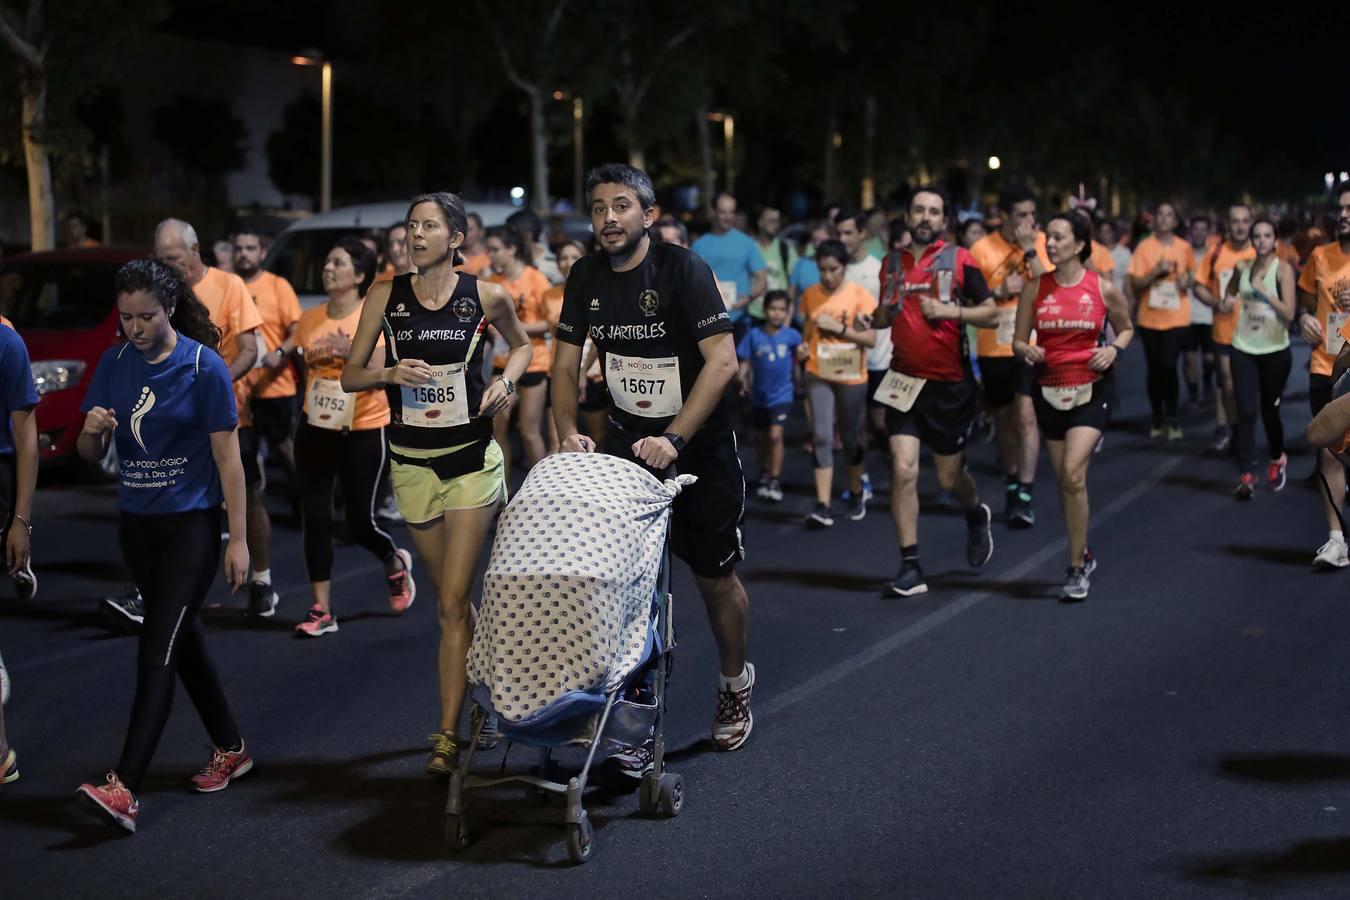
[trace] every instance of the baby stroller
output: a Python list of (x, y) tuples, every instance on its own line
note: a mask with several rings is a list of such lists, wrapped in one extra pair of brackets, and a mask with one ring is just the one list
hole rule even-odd
[[(668, 543), (671, 502), (695, 477), (683, 475), (662, 481), (638, 464), (604, 454), (562, 453), (537, 463), (500, 518), (484, 583), (482, 602), (467, 665), (470, 686), (472, 734), (459, 768), (452, 774), (446, 810), (446, 840), (453, 851), (465, 848), (471, 840), (466, 791), (514, 782), (564, 797), (568, 855), (578, 864), (591, 858), (594, 830), (581, 800), (598, 751), (653, 742), (654, 768), (640, 781), (639, 806), (644, 814), (674, 817), (683, 808), (683, 778), (664, 771), (663, 719), (673, 643)], [(470, 774), (470, 765), (487, 722), (496, 719), (498, 738), (540, 750), (536, 773), (489, 777)], [(565, 745), (589, 746), (584, 767), (564, 784), (548, 778), (551, 752)]]

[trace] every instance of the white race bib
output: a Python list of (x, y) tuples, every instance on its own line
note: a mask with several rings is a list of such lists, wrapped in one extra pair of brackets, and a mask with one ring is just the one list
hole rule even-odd
[(1248, 336), (1269, 342), (1279, 342), (1284, 326), (1275, 309), (1268, 303), (1258, 300), (1247, 299), (1242, 302), (1239, 327), (1241, 332)]
[(738, 289), (737, 282), (733, 280), (718, 280), (717, 284), (726, 308), (730, 310), (735, 306), (738, 296)]
[(1350, 320), (1350, 313), (1331, 311), (1328, 316), (1324, 338), (1325, 353), (1334, 357), (1338, 355), (1344, 344), (1345, 340), (1340, 333), (1346, 322)]
[(446, 428), (467, 424), (470, 419), (464, 363), (432, 369), (432, 379), (425, 384), (413, 387), (401, 386), (402, 408), (402, 421), (404, 425), (417, 427)]
[(678, 357), (657, 358), (627, 357), (608, 352), (605, 358), (605, 377), (614, 403), (622, 410), (633, 415), (650, 418), (666, 418), (676, 415), (682, 407), (682, 393)]
[(927, 379), (909, 376), (890, 369), (883, 378), (873, 398), (877, 402), (894, 408), (902, 412), (907, 412), (912, 408), (917, 397), (926, 383)]
[(312, 378), (307, 383), (306, 408), (306, 417), (309, 424), (316, 427), (338, 431), (351, 428), (353, 424), (357, 395), (343, 391), (339, 380), (325, 378)]
[(996, 343), (1001, 346), (1010, 345), (1014, 337), (1018, 307), (1017, 303), (999, 308), (999, 317), (995, 333)]
[(1063, 411), (1070, 410), (1090, 402), (1093, 395), (1093, 383), (1088, 383), (1080, 386), (1066, 387), (1055, 387), (1041, 386), (1042, 397), (1054, 408)]
[(827, 343), (822, 341), (817, 344), (817, 365), (819, 377), (833, 382), (857, 382), (865, 377), (863, 348), (859, 345), (850, 343)]
[(1175, 310), (1180, 309), (1180, 294), (1176, 281), (1166, 280), (1154, 284), (1149, 292), (1148, 306), (1152, 309)]

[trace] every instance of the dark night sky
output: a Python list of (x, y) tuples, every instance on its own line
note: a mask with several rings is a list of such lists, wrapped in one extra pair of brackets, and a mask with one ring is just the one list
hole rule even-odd
[[(1058, 92), (1072, 90), (1074, 60), (1099, 54), (1114, 62), (1121, 73), (1119, 91), (1179, 92), (1215, 119), (1226, 139), (1238, 142), (1257, 160), (1279, 154), (1315, 182), (1323, 171), (1350, 168), (1350, 101), (1330, 75), (1340, 64), (1340, 16), (1330, 8), (1267, 5), (1248, 16), (1195, 3), (1097, 5), (1081, 2), (1073, 4), (1027, 4), (1023, 15), (1004, 4), (970, 3), (961, 6), (964, 16), (996, 16), (999, 32), (989, 47), (986, 64), (990, 77), (1025, 80), (1026, 90), (1042, 93), (1050, 104)], [(364, 0), (300, 0), (285, 4), (255, 0), (180, 0), (162, 29), (191, 36), (263, 46), (286, 52), (315, 45), (339, 57), (367, 55), (354, 22), (373, 4)], [(871, 31), (891, 32), (898, 57), (906, 40), (922, 40), (924, 9), (863, 0), (848, 21), (855, 32), (861, 22)], [(462, 2), (446, 12), (461, 19), (475, 14), (471, 5)], [(386, 15), (399, 7), (380, 4)]]

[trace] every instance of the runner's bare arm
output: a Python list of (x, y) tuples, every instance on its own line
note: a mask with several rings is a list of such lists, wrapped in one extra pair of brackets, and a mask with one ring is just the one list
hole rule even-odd
[(564, 341), (557, 341), (554, 345), (554, 359), (551, 374), (550, 396), (552, 404), (552, 411), (560, 442), (564, 449), (575, 450), (584, 448), (565, 446), (569, 440), (577, 437), (577, 411), (579, 391), (581, 347)]
[(344, 391), (351, 393), (382, 387), (393, 381), (393, 371), (388, 368), (373, 370), (367, 367), (382, 330), (385, 311), (392, 287), (392, 282), (378, 282), (371, 287), (366, 296), (348, 357), (341, 376), (341, 385)]
[[(508, 343), (510, 351), (502, 376), (514, 383), (523, 377), (529, 366), (532, 356), (533, 348), (516, 314), (514, 302), (504, 288), (495, 284), (479, 283), (480, 297), (485, 316)], [(509, 408), (517, 394), (508, 391), (499, 377), (485, 388), (478, 415), (493, 416)]]
[(1305, 431), (1306, 438), (1314, 447), (1323, 448), (1338, 446), (1350, 429), (1350, 393), (1329, 402), (1308, 425)]
[(255, 335), (256, 329), (239, 334), (236, 338), (237, 355), (229, 367), (230, 376), (232, 381), (237, 381), (251, 370), (257, 360), (257, 340)]
[(701, 339), (698, 344), (699, 350), (704, 359), (704, 365), (680, 411), (667, 430), (690, 440), (717, 406), (727, 386), (737, 373), (738, 367), (734, 341), (730, 333), (724, 333)]
[(1043, 350), (1030, 344), (1030, 339), (1034, 318), (1035, 301), (1039, 291), (1038, 280), (1028, 282), (1024, 288), (1019, 299), (1012, 346), (1014, 354), (1025, 361), (1029, 366), (1043, 361)]
[(751, 299), (757, 299), (763, 296), (767, 291), (767, 280), (766, 271), (762, 269), (753, 274), (750, 295)]
[(1298, 311), (1296, 315), (1296, 321), (1299, 326), (1301, 335), (1306, 342), (1315, 346), (1322, 343), (1324, 336), (1321, 323), (1317, 316), (1317, 302), (1315, 294), (1299, 289), (1298, 294)]
[(959, 316), (959, 321), (963, 324), (971, 325), (978, 328), (989, 329), (996, 328), (999, 320), (999, 309), (996, 301), (991, 297), (979, 303), (969, 306), (962, 307)]
[(1272, 304), (1283, 321), (1288, 324), (1293, 322), (1297, 314), (1297, 298), (1296, 275), (1292, 266), (1287, 261), (1278, 261), (1277, 282), (1278, 297), (1272, 299)]
[(214, 431), (209, 435), (213, 459), (217, 469), (224, 497), (230, 538), (225, 551), (225, 569), (227, 581), (234, 592), (245, 583), (249, 573), (249, 557), (246, 539), (246, 492), (245, 481), (236, 429), (225, 431)]
[(1130, 309), (1127, 299), (1115, 286), (1104, 279), (1102, 291), (1108, 319), (1116, 332), (1115, 340), (1110, 344), (1097, 348), (1089, 362), (1089, 368), (1097, 372), (1104, 372), (1114, 366), (1120, 356), (1133, 340), (1134, 334), (1134, 326), (1130, 317)]

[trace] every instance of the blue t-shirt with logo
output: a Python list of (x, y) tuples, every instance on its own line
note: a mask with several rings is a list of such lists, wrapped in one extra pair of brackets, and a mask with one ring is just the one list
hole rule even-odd
[(790, 277), (790, 286), (796, 289), (798, 296), (807, 289), (819, 283), (820, 279), (819, 270), (815, 258), (803, 257), (796, 262)]
[(15, 447), (12, 429), (11, 413), (17, 410), (31, 409), (37, 405), (39, 398), (33, 380), (29, 354), (21, 337), (12, 328), (0, 326), (0, 400), (5, 405), (0, 411), (0, 454), (15, 454)]
[[(736, 281), (738, 298), (749, 297), (753, 275), (765, 269), (765, 263), (759, 247), (751, 237), (735, 228), (723, 234), (707, 233), (694, 242), (691, 249), (708, 264), (719, 281)], [(746, 316), (746, 310), (742, 308), (730, 312), (734, 322)]]
[(171, 514), (216, 507), (224, 499), (210, 441), (212, 432), (231, 431), (237, 426), (237, 410), (229, 370), (218, 353), (179, 333), (175, 347), (166, 359), (151, 365), (129, 342), (111, 348), (102, 356), (83, 404), (85, 412), (96, 406), (112, 410), (118, 422), (114, 435), (120, 466), (119, 506), (123, 512), (141, 515)]
[(763, 408), (792, 404), (794, 399), (793, 376), (796, 349), (802, 342), (801, 334), (793, 327), (784, 327), (772, 336), (761, 327), (755, 327), (746, 332), (737, 348), (738, 359), (750, 361), (752, 374), (751, 395), (751, 406)]

